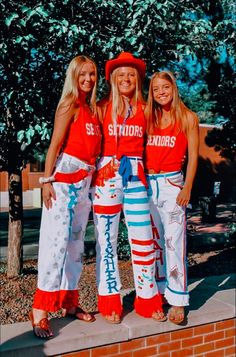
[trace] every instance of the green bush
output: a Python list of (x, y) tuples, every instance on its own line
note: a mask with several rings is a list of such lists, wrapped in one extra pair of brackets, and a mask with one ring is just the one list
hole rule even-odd
[(130, 245), (128, 239), (128, 234), (126, 225), (124, 219), (121, 219), (119, 226), (118, 242), (117, 249), (118, 257), (122, 260), (126, 260), (130, 259), (131, 255)]

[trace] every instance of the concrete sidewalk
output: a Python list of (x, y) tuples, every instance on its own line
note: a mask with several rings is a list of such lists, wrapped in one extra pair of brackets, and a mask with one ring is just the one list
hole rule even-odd
[(169, 322), (159, 323), (151, 319), (140, 318), (133, 310), (125, 315), (120, 325), (113, 325), (106, 323), (99, 313), (96, 316), (96, 321), (91, 324), (87, 324), (80, 321), (69, 318), (53, 318), (51, 322), (55, 335), (53, 339), (45, 341), (37, 338), (33, 335), (30, 322), (18, 323), (10, 325), (1, 326), (1, 357), (26, 357), (57, 356), (67, 353), (118, 342), (131, 340), (140, 337), (168, 332), (211, 323), (214, 322), (235, 318), (235, 274), (215, 276), (200, 279), (192, 280), (189, 285), (190, 295), (190, 306), (187, 312), (187, 323), (183, 326), (177, 326)]

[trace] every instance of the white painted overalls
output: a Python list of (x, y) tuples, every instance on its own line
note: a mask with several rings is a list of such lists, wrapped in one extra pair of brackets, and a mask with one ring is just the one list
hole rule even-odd
[(153, 232), (157, 256), (156, 257), (156, 277), (160, 293), (164, 295), (170, 305), (179, 306), (183, 306), (188, 305), (189, 297), (187, 288), (186, 257), (186, 219), (185, 208), (176, 204), (176, 199), (181, 186), (183, 186), (183, 176), (181, 172), (175, 172), (171, 173), (147, 175), (150, 186), (150, 209), (153, 222)]
[[(78, 283), (82, 269), (82, 261), (84, 249), (84, 237), (89, 215), (91, 208), (91, 201), (89, 198), (89, 192), (92, 175), (95, 170), (94, 164), (88, 164), (78, 158), (79, 155), (88, 162), (95, 163), (96, 158), (100, 151), (101, 136), (97, 119), (91, 116), (82, 106), (79, 113), (79, 118), (71, 124), (67, 142), (63, 152), (59, 157), (56, 163), (56, 167), (53, 175), (56, 181), (52, 183), (56, 194), (56, 200), (52, 200), (52, 208), (48, 209), (43, 205), (39, 245), (38, 270), (38, 287), (34, 299), (33, 307), (39, 309), (50, 311), (56, 311), (61, 308), (68, 309), (78, 306)], [(69, 154), (71, 151), (74, 155)]]
[[(123, 131), (128, 135), (120, 137), (119, 146), (119, 161), (113, 153), (117, 150), (115, 140), (114, 133), (111, 129), (109, 118), (110, 108), (108, 107), (107, 115), (103, 123), (104, 127), (105, 147), (102, 151), (113, 155), (104, 155), (99, 162), (96, 175), (93, 199), (94, 219), (96, 229), (97, 245), (97, 281), (99, 298), (98, 301), (98, 309), (104, 315), (110, 315), (114, 312), (120, 314), (122, 310), (120, 295), (121, 285), (118, 268), (117, 245), (118, 231), (121, 208), (123, 210), (128, 231), (128, 237), (131, 249), (135, 287), (136, 291), (135, 308), (136, 312), (145, 317), (151, 317), (154, 311), (162, 311), (161, 300), (155, 279), (155, 253), (153, 244), (152, 229), (150, 219), (150, 213), (146, 186), (142, 181), (145, 177), (143, 169), (142, 157), (138, 155), (127, 155), (128, 148), (127, 141), (128, 139), (130, 152), (135, 148), (135, 141), (140, 139), (140, 135), (137, 139), (135, 133), (139, 136), (141, 124), (144, 125), (144, 118), (142, 110), (136, 113), (138, 114), (127, 121)], [(142, 143), (138, 151), (142, 153)], [(110, 147), (107, 146), (110, 139)], [(112, 146), (112, 139), (115, 144)], [(143, 143), (143, 134), (141, 139)]]
[[(149, 184), (148, 194), (150, 198), (150, 209), (152, 218), (153, 234), (155, 242), (156, 256), (156, 277), (160, 293), (164, 295), (169, 304), (175, 306), (185, 306), (189, 304), (189, 295), (187, 287), (186, 256), (186, 216), (185, 207), (179, 206), (176, 202), (177, 197), (184, 184), (181, 169), (187, 145), (187, 141), (184, 134), (179, 132), (176, 126), (173, 128), (169, 127), (165, 129), (156, 129), (153, 135), (148, 137), (146, 149), (146, 170), (155, 172), (146, 176)], [(161, 171), (165, 173), (156, 173)]]

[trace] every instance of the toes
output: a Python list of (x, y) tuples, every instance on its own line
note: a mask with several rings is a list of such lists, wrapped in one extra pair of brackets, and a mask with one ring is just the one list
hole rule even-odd
[(164, 321), (166, 320), (166, 316), (165, 316), (164, 312), (159, 311), (157, 312), (153, 312), (152, 317), (154, 319), (158, 321)]
[(47, 331), (38, 327), (34, 327), (34, 333), (37, 337), (42, 338), (49, 338), (53, 336), (53, 333), (51, 329), (47, 330)]

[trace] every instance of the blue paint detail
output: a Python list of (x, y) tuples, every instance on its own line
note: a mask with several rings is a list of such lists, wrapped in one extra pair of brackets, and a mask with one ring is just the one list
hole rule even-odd
[(97, 187), (99, 193), (102, 195), (103, 193), (100, 188)]
[(137, 226), (135, 227), (141, 226), (139, 227), (143, 226), (147, 226), (151, 225), (151, 221), (149, 220), (150, 221), (136, 222), (128, 222), (128, 226)]
[(70, 184), (72, 185), (69, 185), (69, 191), (68, 193), (70, 200), (68, 204), (69, 214), (69, 240), (72, 236), (72, 225), (74, 213), (74, 208), (77, 202), (78, 195), (78, 191), (80, 191), (82, 187), (76, 188), (74, 184)]
[(143, 186), (139, 187), (137, 187), (125, 189), (124, 190), (125, 193), (129, 193), (142, 192), (146, 192), (146, 188)]
[(125, 210), (125, 214), (130, 215), (147, 215), (145, 214), (149, 215), (150, 214), (150, 210), (143, 210), (137, 211), (129, 210)]
[(115, 292), (119, 292), (117, 288), (117, 285), (116, 276), (114, 276), (115, 270), (114, 256), (113, 249), (110, 239), (110, 228), (113, 223), (112, 220), (118, 215), (116, 214), (112, 215), (101, 215), (101, 218), (104, 218), (106, 221), (105, 227), (106, 227), (105, 235), (106, 243), (105, 255), (103, 260), (106, 266), (105, 275), (106, 273), (106, 278), (108, 293), (110, 294)]
[(147, 178), (150, 180), (156, 180), (158, 178), (162, 178), (175, 176), (181, 173), (181, 171), (177, 171), (175, 172), (168, 173), (162, 174), (157, 174), (147, 175)]
[(166, 282), (167, 281), (166, 278), (162, 277), (164, 278), (159, 278), (157, 279), (157, 283), (160, 282)]
[(187, 290), (187, 292), (181, 292), (173, 290), (168, 286), (167, 285), (167, 289), (173, 293), (180, 295), (188, 295), (189, 294)]
[(145, 198), (126, 198), (124, 199), (124, 203), (131, 204), (146, 204), (150, 201), (149, 200), (146, 196)]

